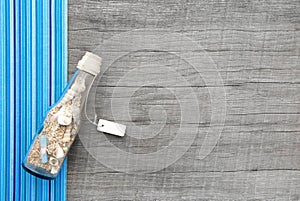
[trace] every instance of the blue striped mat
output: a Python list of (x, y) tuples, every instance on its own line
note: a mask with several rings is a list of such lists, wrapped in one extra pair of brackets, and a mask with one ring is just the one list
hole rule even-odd
[(41, 124), (48, 108), (52, 104), (58, 99), (64, 88), (67, 82), (67, 0), (52, 0), (48, 1), (34, 0), (0, 0), (0, 7), (0, 107), (0, 151), (0, 188), (0, 201), (13, 200), (43, 200), (62, 201), (66, 200), (66, 161), (59, 176), (56, 180), (50, 181), (39, 179), (24, 171), (21, 166), (22, 161), (38, 128)]

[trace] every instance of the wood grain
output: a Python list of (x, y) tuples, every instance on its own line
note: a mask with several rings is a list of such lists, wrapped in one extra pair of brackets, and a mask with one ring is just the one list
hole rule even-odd
[[(212, 102), (210, 90), (221, 86), (212, 83), (215, 78), (210, 76), (208, 81), (188, 63), (181, 58), (169, 52), (154, 50), (140, 50), (124, 55), (115, 61), (103, 75), (96, 89), (96, 112), (99, 117), (125, 124), (128, 128), (126, 137), (118, 138), (111, 136), (105, 136), (114, 146), (128, 153), (141, 154), (153, 153), (170, 145), (175, 138), (180, 125), (187, 129), (183, 132), (189, 135), (193, 128), (198, 128), (198, 134), (186, 153), (173, 164), (159, 171), (144, 174), (124, 173), (107, 167), (93, 158), (84, 147), (81, 139), (77, 138), (69, 154), (68, 167), (68, 200), (233, 200), (300, 200), (300, 66), (300, 2), (296, 0), (249, 1), (219, 0), (208, 1), (184, 0), (145, 1), (133, 0), (117, 1), (71, 0), (69, 4), (69, 76), (75, 71), (77, 62), (86, 51), (92, 51), (113, 36), (137, 29), (164, 30), (172, 33), (181, 34), (200, 44), (196, 53), (203, 52), (211, 58), (223, 81), (226, 94), (226, 115), (225, 122), (220, 138), (211, 153), (205, 159), (199, 159), (198, 155), (210, 126), (215, 127), (223, 126), (218, 124), (211, 125), (212, 112), (215, 106)], [(103, 135), (85, 119), (82, 126), (80, 135), (93, 136)], [(192, 105), (186, 111), (190, 116), (182, 121), (182, 103)], [(91, 139), (88, 146), (105, 147), (106, 143)], [(117, 41), (116, 46), (102, 51), (104, 55), (114, 54), (118, 47)], [(183, 140), (178, 149), (189, 146), (188, 141)], [(181, 40), (171, 42), (174, 47), (185, 43)], [(211, 66), (203, 64), (202, 71), (209, 71)], [(178, 73), (178, 78), (168, 73), (170, 69)], [(193, 106), (195, 96), (198, 101), (197, 112)], [(128, 50), (120, 43), (120, 54)], [(127, 48), (140, 46), (142, 42), (138, 41)], [(145, 78), (145, 86), (141, 86), (141, 78)], [(150, 39), (145, 37), (143, 42), (148, 43)], [(214, 104), (223, 104), (221, 99)], [(119, 160), (113, 156), (110, 160)], [(120, 82), (125, 77), (127, 82)], [(129, 100), (129, 105), (122, 104)], [(148, 164), (150, 168), (156, 164)], [(192, 91), (194, 96), (189, 96)]]

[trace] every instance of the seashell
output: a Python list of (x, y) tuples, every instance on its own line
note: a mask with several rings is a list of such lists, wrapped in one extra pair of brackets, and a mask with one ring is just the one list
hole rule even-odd
[(72, 117), (71, 117), (64, 115), (60, 115), (57, 120), (58, 124), (61, 125), (66, 126), (70, 125), (72, 121)]
[(62, 115), (67, 116), (71, 116), (72, 115), (72, 111), (70, 106), (71, 105), (67, 104), (61, 108), (58, 113), (59, 113), (58, 116), (58, 117)]
[(54, 167), (52, 167), (51, 170), (51, 174), (57, 174), (58, 172), (58, 168)]
[(59, 144), (56, 144), (56, 158), (59, 159), (63, 158), (64, 156), (64, 152), (62, 148), (61, 148)]
[(50, 157), (49, 162), (49, 164), (53, 166), (57, 166), (59, 163), (58, 159), (54, 158), (55, 157)]

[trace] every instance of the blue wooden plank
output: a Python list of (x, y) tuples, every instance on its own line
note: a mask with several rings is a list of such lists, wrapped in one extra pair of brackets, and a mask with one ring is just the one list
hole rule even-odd
[(8, 186), (7, 190), (8, 200), (14, 200), (14, 158), (15, 154), (14, 150), (15, 144), (15, 127), (14, 123), (15, 105), (15, 78), (14, 80), (15, 74), (15, 63), (14, 58), (15, 60), (14, 49), (14, 23), (15, 19), (14, 10), (14, 5), (15, 7), (14, 1), (10, 1), (7, 10), (8, 10), (7, 14), (9, 15), (7, 19), (9, 20), (7, 24), (8, 26), (8, 35), (7, 33), (8, 49), (7, 66), (9, 66), (9, 70), (7, 75), (9, 79), (7, 83), (8, 88), (6, 92), (7, 92), (6, 98), (8, 103), (7, 108), (8, 109), (7, 114), (8, 119), (7, 126), (9, 135), (7, 138), (7, 143), (9, 147), (8, 150), (8, 158), (7, 165), (8, 163), (7, 173), (8, 177), (7, 182), (8, 180)]
[[(36, 129), (37, 131), (36, 114), (37, 116), (36, 109), (36, 104), (37, 100), (36, 95), (37, 97), (36, 88), (36, 84), (37, 86), (36, 79), (36, 31), (37, 33), (36, 24), (36, 1), (32, 0), (31, 13), (32, 21), (32, 27), (31, 44), (31, 74), (32, 78), (31, 85), (31, 90), (32, 94), (31, 101), (31, 115), (32, 113), (31, 122), (31, 135), (29, 143), (31, 143), (31, 142), (35, 135)], [(30, 199), (35, 200), (36, 200), (37, 196), (36, 194), (37, 182), (37, 178), (33, 176), (30, 176), (30, 184), (31, 188), (30, 195)]]
[[(42, 57), (42, 64), (41, 68), (43, 76), (43, 106), (42, 105), (43, 115), (41, 116), (45, 117), (49, 107), (50, 107), (50, 78), (49, 80), (50, 74), (49, 75), (50, 69), (50, 64), (49, 60), (50, 56), (50, 44), (49, 46), (50, 39), (50, 35), (49, 33), (50, 29), (49, 20), (50, 22), (49, 13), (50, 9), (48, 1), (42, 1), (42, 33), (43, 31), (42, 40), (42, 50), (43, 48)], [(48, 200), (49, 196), (49, 181), (43, 179), (42, 184), (42, 188), (43, 188), (41, 200)]]
[[(39, 125), (43, 124), (42, 123), (44, 113), (43, 110), (43, 103), (46, 99), (43, 99), (43, 88), (44, 84), (43, 79), (44, 79), (43, 74), (43, 62), (42, 58), (43, 54), (43, 19), (42, 21), (43, 13), (43, 2), (41, 1), (36, 1), (36, 72), (35, 70), (36, 78), (36, 116), (37, 128), (35, 129), (39, 129)], [(42, 193), (45, 189), (43, 187), (43, 180), (38, 178), (36, 178), (36, 193), (35, 191), (37, 201), (42, 201)]]
[[(21, 1), (25, 7), (26, 11), (26, 15), (24, 16), (26, 17), (25, 24), (26, 30), (23, 32), (27, 33), (25, 35), (25, 40), (23, 45), (26, 50), (25, 61), (24, 65), (26, 65), (25, 84), (26, 82), (26, 92), (24, 95), (26, 102), (25, 109), (26, 107), (26, 116), (28, 117), (24, 117), (24, 120), (25, 128), (24, 134), (21, 135), (25, 137), (24, 147), (24, 151), (22, 157), (24, 158), (27, 151), (30, 145), (31, 140), (32, 126), (32, 45), (33, 47), (32, 38), (32, 32), (35, 32), (32, 28), (32, 19), (33, 21), (32, 14), (32, 2), (31, 0), (26, 2), (26, 0)], [(32, 176), (28, 173), (23, 170), (23, 171), (25, 175), (25, 182), (22, 183), (21, 191), (24, 192), (23, 197), (24, 200), (27, 201), (31, 200), (31, 190), (29, 191), (27, 190), (33, 188), (32, 182), (33, 182)]]
[(14, 189), (13, 191), (14, 195), (14, 200), (20, 200), (20, 160), (21, 162), (20, 156), (21, 138), (20, 134), (21, 128), (20, 130), (21, 118), (21, 94), (20, 94), (22, 90), (21, 85), (21, 73), (22, 71), (20, 58), (21, 52), (21, 34), (20, 17), (21, 19), (20, 13), (21, 9), (20, 8), (20, 0), (15, 0), (14, 3), (14, 56), (15, 68), (14, 77), (11, 79), (14, 79), (14, 94), (15, 98), (14, 102), (15, 106), (14, 119), (13, 124), (14, 122), (14, 182)]
[[(20, 96), (20, 125), (19, 123), (20, 129), (20, 159), (19, 163), (22, 161), (26, 146), (25, 142), (27, 142), (25, 138), (26, 134), (24, 132), (26, 128), (25, 119), (25, 113), (27, 113), (26, 108), (26, 103), (27, 101), (25, 97), (26, 86), (27, 76), (26, 78), (26, 73), (27, 67), (25, 62), (26, 50), (25, 44), (26, 36), (25, 37), (26, 31), (25, 33), (26, 25), (26, 11), (24, 5), (24, 3), (20, 0), (20, 25), (21, 29), (20, 44), (20, 62), (21, 72), (20, 89), (21, 87)], [(20, 182), (19, 197), (23, 198), (24, 200), (25, 196), (23, 184), (26, 183), (24, 170), (21, 168), (21, 164), (18, 164), (18, 166), (20, 169)]]
[(6, 17), (6, 1), (0, 1), (0, 49), (1, 47), (0, 54), (0, 122), (0, 132), (1, 134), (0, 139), (0, 143), (2, 146), (0, 148), (0, 158), (1, 156), (0, 165), (1, 170), (0, 173), (0, 192), (1, 190), (0, 196), (0, 200), (6, 200), (6, 166), (6, 153), (7, 148), (6, 139), (6, 97), (5, 99), (6, 91), (6, 52), (6, 22), (7, 24)]
[[(50, 4), (51, 15), (50, 19), (51, 29), (50, 34), (51, 32), (51, 38), (50, 36), (51, 44), (51, 60), (50, 58), (51, 66), (51, 103), (54, 104), (57, 99), (55, 90), (56, 88), (56, 79), (54, 79), (58, 76), (54, 76), (58, 70), (56, 70), (55, 60), (56, 58), (56, 53), (55, 49), (56, 45), (56, 35), (55, 30), (56, 32), (55, 19), (56, 21), (55, 14), (55, 2), (54, 0), (50, 0)], [(56, 198), (55, 193), (55, 180), (51, 180), (53, 181), (50, 181), (50, 193), (49, 191), (51, 201), (55, 201)]]

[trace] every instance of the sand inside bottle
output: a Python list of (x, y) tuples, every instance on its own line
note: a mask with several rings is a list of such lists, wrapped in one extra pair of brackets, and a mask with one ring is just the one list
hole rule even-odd
[[(56, 106), (51, 109), (46, 118), (44, 122), (44, 126), (43, 130), (39, 133), (28, 155), (27, 162), (39, 167), (43, 168), (48, 171), (52, 174), (57, 174), (78, 132), (80, 123), (80, 111), (82, 99), (81, 93), (85, 90), (85, 76), (81, 74), (77, 76), (72, 86), (64, 96), (64, 97)], [(45, 147), (41, 146), (45, 143)]]

